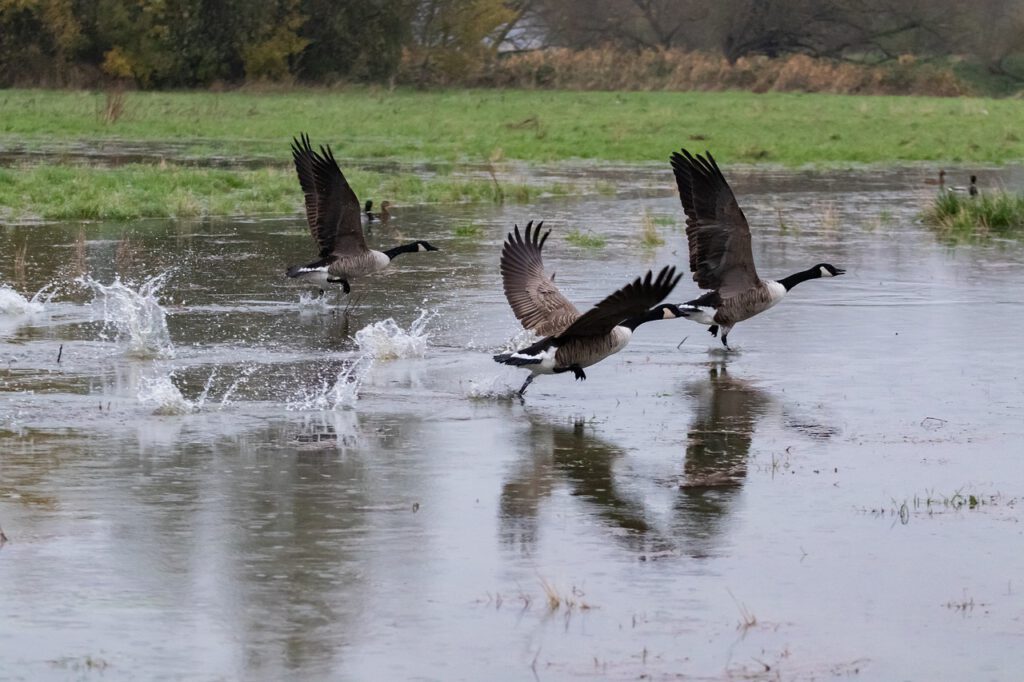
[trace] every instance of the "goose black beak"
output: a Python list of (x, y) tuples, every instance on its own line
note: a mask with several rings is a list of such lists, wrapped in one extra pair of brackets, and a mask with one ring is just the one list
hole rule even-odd
[(835, 276), (837, 276), (845, 274), (845, 269), (837, 268), (836, 267), (836, 271)]

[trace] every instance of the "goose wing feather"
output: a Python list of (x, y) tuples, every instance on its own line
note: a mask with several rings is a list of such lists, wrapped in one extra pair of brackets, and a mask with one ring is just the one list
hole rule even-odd
[(759, 281), (753, 258), (749, 225), (732, 191), (711, 154), (693, 156), (685, 148), (670, 157), (682, 205), (687, 218), (686, 227), (690, 256), (689, 265), (695, 281), (701, 289), (717, 290), (724, 299), (758, 285)]
[(642, 315), (669, 295), (681, 278), (682, 274), (676, 275), (674, 266), (665, 266), (655, 277), (650, 270), (643, 276), (624, 286), (597, 304), (581, 316), (556, 338), (597, 336), (609, 333), (617, 325), (628, 319)]
[(552, 278), (543, 272), (542, 249), (551, 229), (542, 232), (543, 221), (534, 225), (532, 220), (521, 234), (518, 225), (509, 234), (502, 249), (500, 267), (505, 295), (515, 315), (525, 328), (544, 336), (556, 334), (574, 322), (580, 314), (576, 307), (559, 291)]
[(306, 214), (312, 237), (319, 244), (321, 257), (357, 255), (367, 250), (361, 224), (361, 211), (358, 199), (342, 173), (329, 146), (320, 146), (320, 153), (315, 152), (310, 145), (308, 135), (302, 134), (300, 139), (293, 139), (292, 152), (298, 178), (305, 197)]

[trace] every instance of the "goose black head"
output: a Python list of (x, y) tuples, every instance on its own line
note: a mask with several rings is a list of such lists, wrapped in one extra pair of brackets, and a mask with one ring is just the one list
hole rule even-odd
[(819, 271), (818, 277), (832, 277), (841, 275), (845, 273), (844, 269), (839, 268), (827, 263), (821, 263), (813, 267)]
[(674, 319), (683, 317), (682, 311), (675, 305), (671, 304), (661, 304), (652, 309), (652, 313), (657, 310), (660, 314), (656, 319)]
[(439, 251), (439, 249), (433, 246), (424, 240), (417, 240), (415, 243), (417, 251)]
[(372, 210), (373, 205), (373, 201), (371, 200), (366, 200), (364, 204), (364, 213), (370, 214)]

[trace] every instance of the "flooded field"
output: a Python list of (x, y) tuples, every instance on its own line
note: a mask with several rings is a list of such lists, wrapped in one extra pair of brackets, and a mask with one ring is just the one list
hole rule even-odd
[[(369, 240), (384, 247), (420, 237), (442, 251), (402, 256), (386, 274), (354, 283), (351, 299), (285, 280), (284, 269), (315, 254), (301, 218), (0, 227), (0, 526), (9, 541), (0, 548), (0, 679), (348, 680), (777, 679), (1017, 679), (1024, 668), (1024, 533), (1021, 523), (1024, 380), (1024, 249), (1017, 241), (947, 246), (916, 221), (928, 194), (906, 173), (730, 173), (752, 226), (759, 273), (777, 278), (825, 260), (846, 269), (844, 278), (804, 283), (777, 308), (733, 329), (729, 355), (701, 327), (681, 319), (645, 325), (625, 351), (588, 370), (585, 384), (568, 375), (539, 377), (521, 403), (514, 395), (526, 373), (494, 364), (490, 355), (525, 337), (504, 299), (496, 260), (511, 224), (541, 218), (554, 229), (544, 256), (564, 293), (587, 306), (648, 269), (686, 261), (681, 212), (666, 163), (665, 185), (637, 198), (405, 209)], [(578, 246), (566, 238), (573, 229), (604, 240), (603, 246)], [(685, 301), (698, 291), (687, 276), (670, 300)], [(645, 221), (665, 242), (641, 242)]]

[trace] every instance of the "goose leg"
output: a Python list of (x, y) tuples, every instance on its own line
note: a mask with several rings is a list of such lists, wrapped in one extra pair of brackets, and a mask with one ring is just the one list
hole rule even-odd
[(522, 398), (528, 386), (534, 381), (535, 375), (531, 373), (526, 379), (518, 393), (521, 399)]
[(326, 280), (331, 283), (339, 283), (342, 285), (343, 291), (346, 294), (350, 293), (350, 286), (347, 280), (340, 278), (330, 279)]
[(581, 366), (576, 364), (553, 370), (553, 373), (559, 374), (571, 371), (577, 380), (585, 380), (586, 376)]
[(728, 333), (724, 333), (721, 337), (721, 341), (726, 350), (730, 351), (732, 350), (730, 346), (728, 345), (727, 340)]

